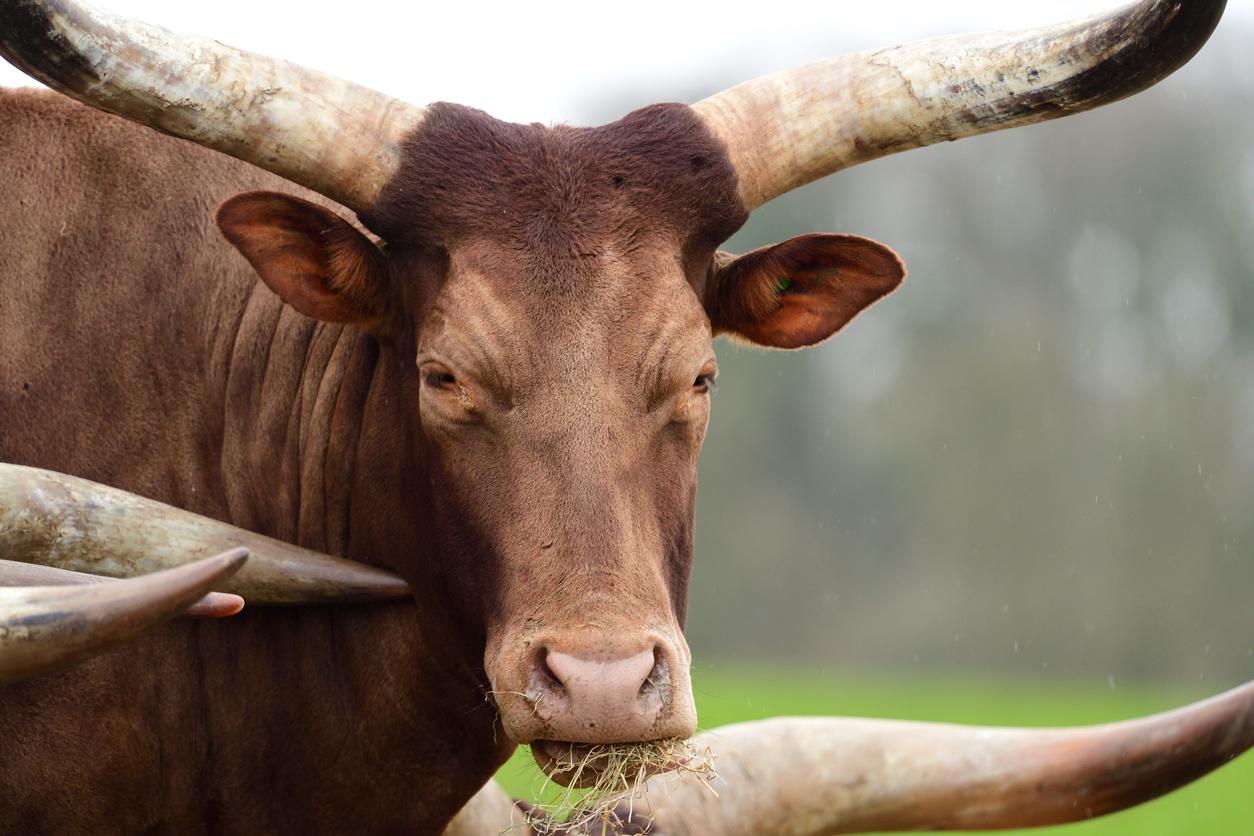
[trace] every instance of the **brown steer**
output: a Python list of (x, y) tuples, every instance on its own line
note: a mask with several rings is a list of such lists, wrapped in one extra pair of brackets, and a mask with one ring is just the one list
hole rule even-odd
[(58, 91), (186, 142), (40, 92), (3, 93), (0, 112), (0, 459), (79, 474), (294, 543), (389, 569), (406, 579), (416, 601), (346, 608), (253, 609), (224, 623), (177, 622), (65, 672), (0, 688), (0, 824), (17, 832), (438, 832), (519, 743), (532, 743), (542, 764), (560, 745), (688, 737), (696, 727), (682, 627), (692, 551), (697, 455), (707, 424), (716, 334), (729, 333), (760, 345), (794, 349), (823, 341), (903, 280), (904, 266), (888, 247), (853, 235), (807, 235), (736, 258), (717, 249), (763, 201), (841, 168), (895, 151), (1076, 112), (1144, 89), (1189, 59), (1213, 29), (1224, 3), (1147, 1), (1109, 15), (1043, 31), (933, 41), (834, 60), (751, 82), (694, 105), (651, 105), (599, 129), (512, 125), (455, 104), (417, 108), (291, 65), (112, 17), (65, 0), (0, 0), (0, 53)]

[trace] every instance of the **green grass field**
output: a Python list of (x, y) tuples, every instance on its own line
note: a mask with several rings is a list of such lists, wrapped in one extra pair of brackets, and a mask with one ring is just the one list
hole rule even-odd
[[(892, 678), (745, 665), (707, 665), (694, 670), (694, 687), (702, 728), (711, 728), (730, 723), (781, 715), (841, 715), (937, 721), (990, 725), (1063, 726), (1108, 722), (1166, 710), (1224, 690), (1225, 686), (1199, 687), (1192, 692), (1130, 687), (1103, 682), (1061, 684), (1048, 681), (1008, 681), (963, 677)], [(1254, 833), (1254, 757), (1252, 753), (1194, 784), (1158, 800), (1120, 814), (1068, 826), (1020, 832), (1089, 836), (1240, 836)], [(530, 798), (543, 779), (525, 748), (499, 771), (497, 778), (515, 797)]]

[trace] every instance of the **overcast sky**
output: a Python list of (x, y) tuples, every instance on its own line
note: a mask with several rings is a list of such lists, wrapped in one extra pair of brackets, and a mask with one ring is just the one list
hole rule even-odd
[[(517, 121), (578, 121), (599, 91), (628, 91), (662, 99), (670, 88), (704, 92), (701, 81), (713, 73), (750, 77), (762, 72), (848, 50), (882, 46), (929, 35), (1036, 25), (1099, 12), (1118, 4), (1118, 0), (1053, 0), (1049, 4), (1016, 0), (877, 0), (873, 2), (790, 0), (748, 3), (737, 0), (631, 0), (612, 3), (563, 0), (399, 3), (382, 0), (214, 0), (210, 2), (171, 2), (167, 0), (106, 0), (99, 6), (179, 31), (201, 33), (241, 47), (285, 57), (368, 85), (418, 104), (444, 99), (480, 107), (499, 117)], [(1254, 22), (1254, 0), (1230, 0), (1225, 28)], [(0, 61), (0, 85), (28, 84), (27, 78)]]

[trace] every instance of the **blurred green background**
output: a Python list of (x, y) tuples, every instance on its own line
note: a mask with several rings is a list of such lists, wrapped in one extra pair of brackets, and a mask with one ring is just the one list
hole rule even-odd
[[(1147, 94), (1088, 115), (888, 157), (805, 188), (761, 209), (728, 247), (739, 252), (809, 231), (854, 232), (897, 247), (912, 270), (905, 286), (820, 348), (800, 353), (770, 353), (723, 343), (710, 433), (702, 456), (697, 548), (688, 627), (703, 727), (782, 713), (846, 714), (998, 724), (1059, 725), (1120, 719), (1176, 705), (1254, 678), (1254, 172), (1254, 67), (1248, 30), (1223, 26), (1206, 50), (1185, 69)], [(1074, 828), (1073, 833), (1254, 833), (1254, 765), (1249, 758), (1192, 789), (1123, 816)], [(747, 76), (731, 68), (698, 81), (676, 79), (671, 90), (628, 91), (588, 104), (586, 123), (605, 122), (649, 100), (693, 100)], [(510, 788), (526, 795), (531, 781), (514, 762), (501, 773)]]

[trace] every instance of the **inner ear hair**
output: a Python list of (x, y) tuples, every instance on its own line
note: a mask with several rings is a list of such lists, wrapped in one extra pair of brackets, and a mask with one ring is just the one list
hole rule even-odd
[(733, 257), (719, 283), (723, 286), (721, 291), (715, 290), (719, 300), (718, 310), (721, 328), (738, 331), (756, 322), (766, 319), (777, 311), (781, 305), (781, 296), (793, 287), (800, 263), (794, 254), (781, 243), (753, 251), (737, 258)]
[(865, 308), (897, 287), (905, 276), (905, 268), (899, 256), (887, 246), (859, 236), (839, 234), (807, 234), (736, 257), (722, 252), (716, 254), (706, 292), (706, 306), (716, 333), (731, 332), (762, 346), (781, 348), (800, 348), (820, 342), (839, 330)]
[(265, 283), (288, 304), (301, 313), (321, 321), (349, 323), (380, 336), (391, 330), (392, 297), (386, 262), (376, 243), (332, 210), (303, 199), (273, 192), (248, 192), (229, 199), (220, 208), (216, 219), (223, 234), (247, 259)]
[(348, 307), (371, 319), (382, 318), (387, 314), (389, 294), (385, 292), (388, 278), (386, 263), (377, 245), (346, 221), (334, 215), (335, 223), (323, 225), (316, 233), (321, 241), (327, 288), (343, 300)]

